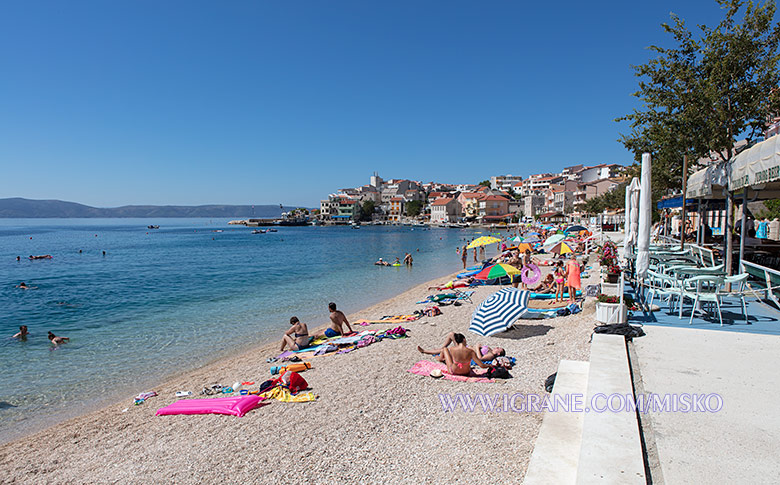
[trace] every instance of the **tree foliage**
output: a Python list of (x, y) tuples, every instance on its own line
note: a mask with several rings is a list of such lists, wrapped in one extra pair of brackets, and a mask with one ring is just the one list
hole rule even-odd
[[(741, 0), (716, 0), (726, 14), (716, 27), (697, 25), (697, 36), (687, 26), (684, 20), (673, 14), (670, 23), (662, 24), (664, 31), (672, 36), (674, 47), (649, 46), (656, 56), (645, 64), (633, 67), (636, 76), (640, 78), (638, 89), (633, 95), (641, 100), (642, 106), (631, 113), (616, 120), (629, 122), (632, 131), (619, 139), (640, 160), (643, 151), (653, 154), (653, 186), (656, 197), (671, 188), (681, 188), (683, 156), (687, 155), (692, 162), (705, 156), (727, 161), (735, 154), (733, 147), (738, 138), (746, 137), (749, 142), (760, 136), (766, 121), (772, 113), (780, 112), (780, 92), (777, 88), (780, 81), (778, 46), (780, 39), (780, 25), (773, 23), (776, 6), (771, 0), (758, 4)], [(689, 172), (697, 169), (694, 163), (689, 163)]]
[(479, 186), (490, 187), (491, 187), (491, 185), (490, 180), (484, 180), (478, 183)]
[(405, 204), (406, 211), (406, 215), (410, 217), (415, 217), (419, 215), (421, 211), (423, 205), (421, 201), (415, 200), (410, 201)]
[(361, 209), (361, 220), (371, 220), (373, 214), (375, 209), (375, 202), (371, 200), (367, 200), (363, 202)]

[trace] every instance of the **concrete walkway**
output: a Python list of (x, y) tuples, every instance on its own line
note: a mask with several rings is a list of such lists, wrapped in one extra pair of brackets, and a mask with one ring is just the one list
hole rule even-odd
[(673, 483), (776, 483), (780, 474), (780, 342), (780, 336), (693, 329), (683, 324), (680, 328), (645, 325), (647, 336), (634, 339), (635, 361), (631, 365), (638, 365), (645, 393), (667, 394), (678, 393), (718, 394), (722, 397), (723, 407), (719, 412), (650, 412), (642, 416), (642, 421), (649, 420), (652, 430), (651, 436), (645, 435), (645, 440), (655, 444), (661, 473), (653, 473), (654, 482)]

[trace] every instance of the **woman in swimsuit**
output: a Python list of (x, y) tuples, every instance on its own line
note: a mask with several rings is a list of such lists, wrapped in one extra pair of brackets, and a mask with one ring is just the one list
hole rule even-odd
[[(465, 336), (459, 333), (449, 333), (443, 348), (435, 350), (427, 351), (418, 346), (418, 351), (425, 354), (435, 355), (437, 360), (446, 364), (448, 372), (455, 375), (469, 375), (471, 372), (471, 361), (474, 360), (480, 368), (489, 368), (494, 366), (484, 364), (477, 353), (471, 348), (466, 345)], [(453, 342), (456, 344), (451, 348), (448, 346)]]
[(308, 328), (306, 324), (299, 321), (297, 317), (293, 316), (290, 320), (291, 328), (284, 334), (280, 349), (282, 352), (287, 345), (292, 350), (301, 350), (309, 346), (309, 339)]
[(573, 303), (576, 299), (576, 291), (580, 289), (581, 285), (580, 272), (580, 267), (577, 261), (575, 254), (571, 252), (570, 258), (567, 264), (565, 275), (569, 293), (569, 301)]
[(555, 303), (563, 301), (564, 286), (565, 278), (564, 279), (565, 272), (562, 261), (559, 261), (556, 266), (555, 272), (555, 276), (556, 292)]

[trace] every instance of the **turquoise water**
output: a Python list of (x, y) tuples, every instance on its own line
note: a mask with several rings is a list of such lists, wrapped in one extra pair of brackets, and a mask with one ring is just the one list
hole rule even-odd
[[(0, 439), (7, 439), (42, 422), (42, 418), (68, 415), (118, 393), (141, 392), (165, 376), (202, 365), (219, 356), (244, 349), (249, 344), (279, 338), (292, 314), (315, 326), (327, 321), (327, 303), (334, 300), (347, 314), (395, 295), (414, 285), (455, 271), (461, 266), (455, 248), (476, 231), (433, 228), (429, 230), (399, 226), (365, 226), (356, 231), (347, 227), (281, 227), (277, 233), (251, 234), (251, 228), (226, 225), (227, 220), (189, 219), (135, 220), (131, 219), (61, 220), (0, 220), (0, 407)], [(403, 258), (404, 251), (414, 254), (413, 269), (378, 267), (371, 264), (378, 258)], [(70, 343), (54, 349), (45, 337), (48, 331), (71, 338)], [(32, 334), (25, 343), (10, 338), (24, 323)], [(51, 254), (54, 259), (29, 261), (28, 255)], [(38, 289), (24, 291), (14, 287), (21, 281)], [(147, 224), (160, 224), (160, 230), (146, 230)]]

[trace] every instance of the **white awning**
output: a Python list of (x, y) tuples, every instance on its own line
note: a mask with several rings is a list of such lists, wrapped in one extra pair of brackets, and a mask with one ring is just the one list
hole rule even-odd
[(728, 187), (730, 191), (736, 191), (746, 187), (757, 189), (762, 189), (767, 183), (780, 180), (780, 136), (776, 135), (763, 142), (757, 144), (741, 153), (732, 159), (729, 168), (729, 174)]
[(686, 198), (716, 199), (725, 197), (721, 190), (728, 184), (727, 163), (721, 161), (714, 163), (703, 169), (696, 172), (690, 176), (687, 182), (686, 193)]

